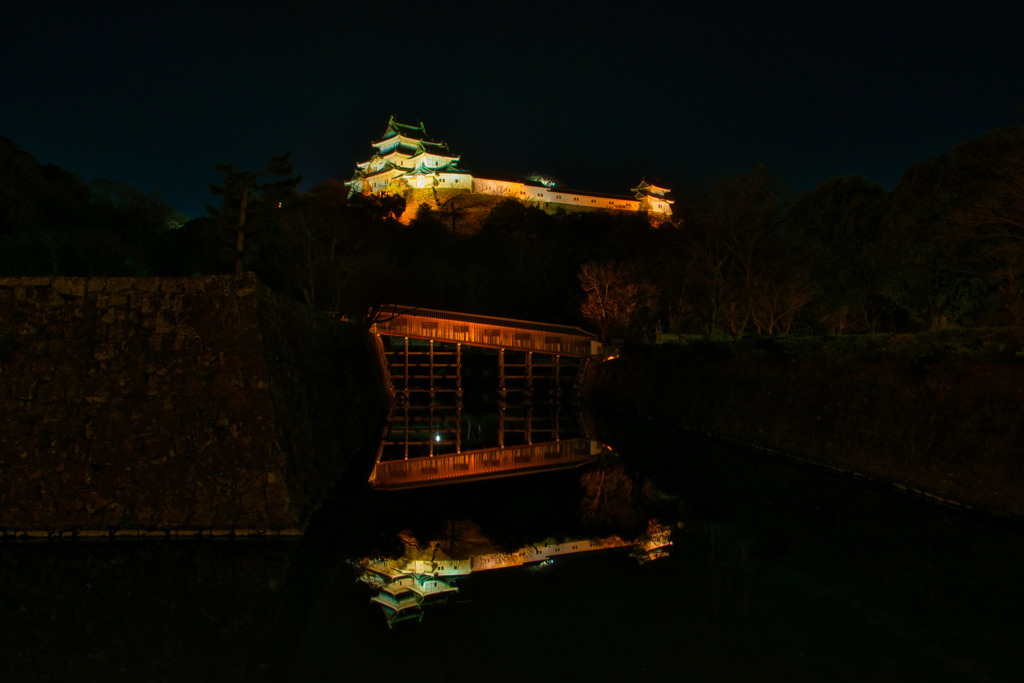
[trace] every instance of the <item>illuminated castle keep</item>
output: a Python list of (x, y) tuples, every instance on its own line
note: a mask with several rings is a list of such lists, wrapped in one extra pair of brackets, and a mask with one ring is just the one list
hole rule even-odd
[(422, 190), (433, 191), (436, 206), (441, 203), (438, 197), (461, 189), (465, 194), (486, 195), (513, 199), (550, 210), (557, 207), (637, 212), (646, 212), (655, 225), (671, 220), (673, 201), (664, 196), (669, 190), (643, 181), (631, 191), (633, 196), (618, 196), (558, 189), (551, 182), (535, 181), (524, 182), (477, 178), (458, 167), (460, 156), (452, 155), (446, 143), (429, 139), (422, 123), (416, 126), (399, 123), (392, 116), (381, 139), (371, 144), (376, 151), (370, 160), (358, 164), (353, 178), (346, 183), (351, 194), (399, 194), (405, 196), (423, 196)]
[(430, 140), (427, 135), (423, 124), (414, 126), (398, 123), (392, 116), (381, 140), (372, 144), (376, 151), (369, 161), (358, 163), (354, 178), (345, 184), (350, 187), (350, 194), (363, 193), (391, 193), (410, 188), (423, 189), (440, 188), (473, 190), (473, 176), (457, 168), (459, 157), (451, 155), (446, 143)]

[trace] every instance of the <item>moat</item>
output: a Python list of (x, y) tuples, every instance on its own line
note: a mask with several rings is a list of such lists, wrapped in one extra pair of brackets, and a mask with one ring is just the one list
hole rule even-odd
[[(529, 680), (541, 676), (604, 679), (641, 676), (706, 680), (969, 680), (1019, 680), (1024, 668), (1017, 646), (1024, 635), (1020, 615), (1024, 594), (1017, 576), (1024, 556), (1021, 526), (948, 509), (870, 482), (823, 473), (713, 441), (652, 427), (644, 422), (597, 420), (600, 437), (615, 449), (586, 467), (497, 480), (404, 491), (374, 491), (363, 481), (343, 481), (298, 541), (11, 543), (0, 554), (4, 669), (13, 680), (331, 680), (388, 676), (395, 666), (423, 666), (448, 680)], [(400, 552), (399, 532), (458, 544), (452, 529), (472, 527), (500, 548), (544, 539), (635, 529), (653, 514), (674, 527), (669, 556), (643, 565), (621, 550), (565, 557), (544, 568), (481, 573), (458, 581), (459, 593), (419, 621), (388, 628), (350, 563), (352, 557)]]

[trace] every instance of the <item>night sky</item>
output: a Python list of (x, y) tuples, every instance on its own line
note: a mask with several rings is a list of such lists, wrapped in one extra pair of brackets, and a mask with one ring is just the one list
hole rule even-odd
[(291, 149), (304, 189), (328, 178), (349, 179), (356, 161), (366, 160), (392, 113), (402, 122), (424, 122), (430, 135), (448, 142), (464, 168), (478, 175), (513, 178), (535, 171), (547, 172), (574, 188), (624, 193), (644, 176), (674, 188), (746, 171), (761, 161), (801, 192), (839, 175), (862, 175), (891, 188), (908, 167), (1000, 126), (1024, 124), (1024, 4), (1018, 0), (906, 2), (779, 2), (727, 0), (661, 3), (311, 2), (40, 2), (0, 9), (0, 132), (44, 163), (57, 164), (89, 180), (104, 176), (163, 193), (165, 202), (195, 217), (210, 200), (208, 185), (218, 180), (214, 162), (236, 162), (241, 168), (259, 168), (269, 156)]

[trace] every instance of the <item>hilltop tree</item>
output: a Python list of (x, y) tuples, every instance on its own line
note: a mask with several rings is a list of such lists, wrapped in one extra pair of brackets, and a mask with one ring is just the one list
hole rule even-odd
[(920, 163), (908, 170), (890, 196), (873, 262), (884, 276), (879, 283), (879, 292), (914, 325), (933, 330), (956, 326), (1024, 321), (1024, 126), (995, 130), (980, 138), (960, 145), (947, 154)]
[(162, 203), (159, 193), (146, 193), (126, 183), (102, 179), (86, 184), (74, 174), (54, 165), (44, 165), (5, 138), (0, 138), (0, 273), (23, 275), (80, 275), (93, 276), (144, 275), (150, 272), (156, 241), (161, 233), (183, 222), (184, 216)]
[(128, 183), (102, 178), (88, 184), (93, 212), (93, 232), (107, 238), (98, 240), (98, 247), (82, 254), (92, 260), (107, 260), (111, 262), (105, 270), (122, 274), (145, 275), (151, 273), (153, 264), (160, 258), (155, 246), (160, 236), (165, 232), (181, 227), (188, 220), (183, 214), (164, 204), (160, 192), (146, 193)]
[(641, 335), (646, 324), (653, 320), (658, 298), (657, 288), (639, 274), (639, 270), (634, 266), (609, 263), (588, 262), (583, 265), (578, 277), (586, 297), (580, 309), (585, 318), (597, 327), (601, 336), (607, 338), (612, 335), (623, 334), (636, 338)]
[(183, 214), (164, 204), (160, 192), (146, 193), (127, 183), (103, 178), (91, 182), (88, 186), (92, 205), (102, 212), (100, 219), (111, 229), (121, 235), (128, 241), (137, 243), (151, 240), (164, 231), (180, 227), (188, 219)]
[(290, 160), (290, 151), (270, 158), (263, 168), (252, 171), (237, 170), (234, 163), (215, 163), (214, 168), (223, 174), (223, 185), (210, 185), (210, 193), (223, 198), (222, 210), (233, 210), (237, 201), (237, 224), (235, 248), (235, 273), (241, 273), (244, 268), (244, 244), (248, 212), (259, 211), (266, 212), (281, 205), (289, 199), (301, 181), (301, 175), (293, 175), (294, 167)]
[(330, 283), (345, 250), (347, 238), (352, 232), (349, 228), (350, 222), (344, 214), (346, 189), (330, 183), (324, 183), (303, 196), (297, 197), (277, 213), (282, 227), (268, 247), (268, 258), (261, 260), (263, 268), (261, 276), (265, 281), (293, 294), (311, 308), (323, 307), (330, 292)]
[(877, 294), (883, 274), (876, 254), (889, 198), (886, 189), (861, 177), (837, 177), (802, 196), (786, 213), (786, 230), (801, 243), (808, 266), (808, 284), (814, 293), (818, 321), (831, 333), (840, 334), (846, 331), (871, 331), (882, 308)]
[(953, 212), (953, 218), (959, 227), (959, 241), (977, 241), (979, 249), (977, 269), (996, 293), (1010, 320), (1017, 324), (1024, 322), (1024, 126), (995, 130), (976, 141), (961, 146), (954, 151), (954, 158), (972, 168), (972, 177), (977, 179), (973, 192), (965, 196)]
[(402, 216), (406, 208), (406, 200), (401, 194), (375, 194), (363, 193), (353, 195), (348, 201), (352, 205), (365, 211), (372, 221), (383, 222), (388, 220), (396, 221)]
[(450, 224), (451, 235), (460, 233), (460, 227), (470, 210), (486, 205), (486, 200), (482, 200), (480, 196), (468, 191), (460, 190), (448, 192), (448, 198), (440, 199), (435, 189), (434, 196), (438, 209), (444, 220)]
[(69, 274), (66, 261), (69, 254), (68, 236), (89, 222), (88, 192), (79, 177), (57, 166), (40, 164), (30, 153), (22, 150), (11, 140), (0, 136), (0, 272), (13, 275), (48, 275)]
[(790, 240), (782, 231), (788, 193), (779, 179), (759, 165), (754, 171), (740, 177), (723, 179), (685, 209), (688, 214), (687, 227), (680, 233), (689, 258), (688, 276), (694, 296), (694, 311), (702, 316), (706, 333), (712, 336), (724, 330), (734, 337), (739, 338), (751, 323), (755, 308), (764, 304), (759, 298), (774, 292), (790, 297), (786, 287), (767, 288), (768, 283), (778, 285), (792, 274), (786, 267), (792, 256)]
[(259, 276), (267, 283), (314, 308), (343, 312), (354, 318), (362, 318), (367, 310), (391, 299), (391, 288), (398, 278), (395, 268), (395, 236), (400, 228), (394, 219), (377, 210), (379, 205), (367, 204), (360, 194), (355, 202), (347, 199), (347, 188), (335, 181), (326, 181), (294, 199), (275, 213), (276, 227), (272, 241), (265, 241), (259, 261)]

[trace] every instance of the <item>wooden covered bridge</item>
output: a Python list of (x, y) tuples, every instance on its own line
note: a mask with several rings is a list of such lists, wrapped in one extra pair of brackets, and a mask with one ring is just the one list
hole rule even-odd
[[(574, 394), (579, 375), (590, 359), (600, 355), (602, 346), (592, 334), (576, 327), (432, 309), (389, 306), (371, 329), (379, 338), (397, 400), (370, 484), (377, 488), (396, 489), (484, 479), (579, 466), (593, 459), (600, 445), (588, 438), (576, 419), (574, 428), (561, 420), (573, 416), (576, 410), (558, 412), (563, 398)], [(498, 426), (496, 444), (463, 437), (467, 422), (463, 411), (464, 373), (467, 354), (471, 348), (493, 350), (490, 383), (485, 391), (497, 394)], [(468, 399), (480, 390), (478, 382), (469, 387)], [(476, 368), (488, 354), (476, 350)], [(540, 406), (557, 407), (547, 412)]]

